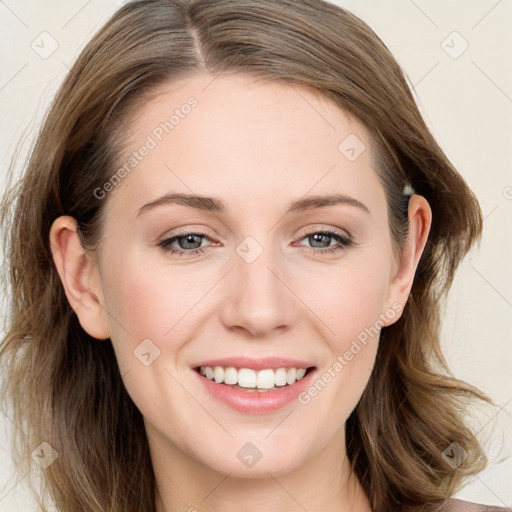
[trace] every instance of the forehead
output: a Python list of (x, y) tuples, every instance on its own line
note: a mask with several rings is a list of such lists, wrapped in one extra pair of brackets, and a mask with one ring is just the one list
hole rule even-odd
[[(259, 80), (247, 75), (219, 75), (199, 74), (162, 85), (128, 119), (125, 150), (117, 164), (130, 170), (118, 189), (128, 188), (131, 199), (138, 204), (167, 192), (181, 192), (223, 197), (243, 203), (253, 199), (282, 201), (288, 204), (290, 199), (313, 193), (337, 192), (357, 196), (379, 193), (379, 184), (375, 173), (371, 145), (365, 129), (358, 121), (346, 115), (336, 104), (316, 91), (289, 84)], [(145, 146), (150, 149), (140, 151)]]
[[(352, 117), (348, 117), (339, 106), (316, 90), (289, 83), (265, 80), (244, 74), (221, 75), (216, 77), (209, 74), (198, 74), (161, 85), (152, 92), (150, 98), (137, 108), (129, 120), (131, 138), (150, 134), (169, 147), (188, 141), (193, 142), (195, 150), (206, 149), (210, 151), (220, 143), (225, 143), (218, 149), (234, 153), (244, 141), (243, 156), (248, 156), (251, 146), (254, 154), (261, 155), (261, 149), (268, 147), (274, 149), (280, 144), (290, 145), (295, 142), (306, 142), (305, 151), (316, 145), (322, 140), (326, 150), (329, 143), (337, 152), (340, 139), (349, 134), (357, 134), (361, 140), (368, 139), (364, 127)], [(295, 147), (295, 153), (300, 153), (302, 147)]]

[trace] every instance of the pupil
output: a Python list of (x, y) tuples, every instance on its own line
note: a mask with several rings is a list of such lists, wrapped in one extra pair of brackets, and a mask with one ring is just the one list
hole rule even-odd
[[(324, 234), (315, 234), (314, 236), (313, 234), (313, 239), (317, 241), (320, 241), (318, 240), (319, 236), (320, 238), (322, 237), (329, 238), (329, 236)], [(328, 243), (326, 244), (324, 244), (324, 246), (329, 245)]]
[[(186, 241), (186, 244), (191, 244), (198, 243), (196, 242), (198, 241), (194, 242), (194, 238), (198, 238), (197, 235), (187, 235), (184, 237)], [(190, 247), (181, 247), (184, 248), (192, 248)]]

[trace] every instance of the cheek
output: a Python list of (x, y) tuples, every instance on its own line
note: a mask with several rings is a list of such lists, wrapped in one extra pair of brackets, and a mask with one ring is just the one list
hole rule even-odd
[(305, 302), (311, 304), (311, 308), (326, 325), (330, 327), (328, 331), (333, 348), (343, 350), (348, 342), (359, 335), (362, 331), (374, 325), (381, 318), (387, 295), (390, 277), (389, 266), (385, 257), (379, 257), (369, 253), (365, 254), (361, 253), (352, 259), (345, 262), (337, 267), (326, 268), (319, 272), (311, 272), (305, 282), (316, 283), (315, 286), (309, 286), (304, 292)]
[(165, 359), (173, 359), (174, 355), (190, 335), (190, 325), (187, 326), (188, 315), (193, 314), (193, 308), (198, 306), (207, 289), (208, 282), (201, 282), (198, 275), (192, 272), (186, 273), (157, 264), (142, 261), (136, 258), (125, 257), (117, 268), (113, 268), (109, 271), (104, 295), (109, 317), (111, 336), (121, 370), (125, 373), (132, 369), (139, 371), (141, 364), (136, 358), (139, 350), (145, 347), (143, 354), (149, 350), (151, 358), (165, 354)]
[(110, 279), (106, 300), (111, 308), (114, 317), (112, 324), (120, 323), (128, 331), (135, 342), (147, 338), (157, 340), (162, 343), (172, 340), (180, 330), (186, 326), (186, 314), (199, 303), (211, 285), (201, 272), (183, 271), (177, 265), (174, 269), (169, 265), (136, 259), (132, 261), (125, 259), (119, 269), (114, 269), (109, 273)]
[(106, 286), (105, 301), (109, 314), (112, 341), (120, 370), (127, 392), (145, 417), (155, 419), (162, 415), (162, 404), (171, 405), (177, 412), (186, 406), (181, 386), (170, 375), (167, 370), (174, 374), (181, 348), (193, 335), (193, 329), (190, 324), (195, 308), (200, 307), (200, 301), (212, 284), (198, 273), (181, 271), (159, 263), (125, 256), (118, 267), (109, 269)]
[(321, 288), (311, 288), (307, 301), (314, 305), (311, 308), (329, 329), (322, 329), (328, 343), (330, 355), (325, 365), (320, 371), (316, 382), (303, 396), (304, 403), (313, 400), (325, 401), (325, 407), (331, 409), (332, 414), (342, 422), (346, 420), (357, 404), (367, 384), (374, 366), (379, 341), (379, 337), (385, 314), (384, 307), (390, 274), (386, 258), (378, 258), (368, 255), (361, 255), (357, 264), (347, 264), (326, 274), (322, 281), (327, 284)]

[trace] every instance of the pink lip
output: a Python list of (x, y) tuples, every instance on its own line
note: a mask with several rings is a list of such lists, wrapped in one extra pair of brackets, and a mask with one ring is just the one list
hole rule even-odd
[(226, 368), (226, 367), (245, 368), (256, 370), (268, 369), (289, 368), (294, 367), (298, 369), (302, 368), (306, 369), (315, 365), (307, 362), (294, 359), (274, 357), (270, 357), (257, 359), (253, 359), (245, 357), (231, 357), (205, 361), (191, 367), (193, 368), (197, 368), (201, 366), (205, 367), (207, 366), (211, 367), (220, 366)]
[[(303, 378), (291, 385), (287, 385), (279, 388), (275, 391), (251, 392), (236, 389), (230, 386), (212, 381), (205, 377), (195, 370), (193, 372), (197, 377), (205, 388), (213, 397), (236, 411), (249, 414), (260, 414), (269, 413), (281, 409), (297, 398), (297, 396), (307, 388), (316, 374), (316, 369), (309, 371)], [(210, 366), (210, 364), (206, 364), (203, 366)], [(224, 366), (224, 364), (219, 364), (219, 366)]]

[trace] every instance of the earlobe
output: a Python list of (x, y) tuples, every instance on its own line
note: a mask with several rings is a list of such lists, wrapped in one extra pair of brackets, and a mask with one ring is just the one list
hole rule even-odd
[(407, 241), (401, 252), (389, 289), (387, 308), (392, 304), (399, 303), (403, 309), (408, 299), (413, 283), (416, 270), (420, 259), (426, 245), (431, 226), (432, 216), (431, 208), (425, 198), (417, 194), (413, 194), (409, 200), (408, 218), (409, 226)]
[(78, 236), (76, 219), (69, 216), (61, 216), (55, 220), (50, 231), (50, 246), (54, 262), (69, 303), (77, 315), (82, 328), (91, 336), (98, 339), (106, 339), (110, 336), (107, 319), (101, 301), (102, 297), (100, 281), (94, 259), (82, 246)]

